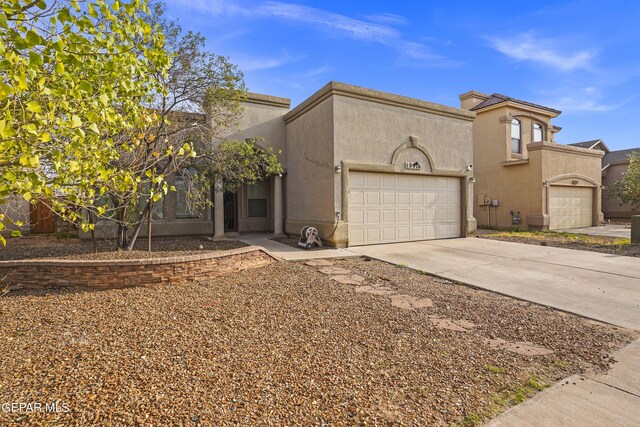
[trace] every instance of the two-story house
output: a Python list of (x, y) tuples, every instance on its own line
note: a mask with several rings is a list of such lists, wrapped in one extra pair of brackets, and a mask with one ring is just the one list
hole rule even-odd
[[(629, 155), (634, 154), (640, 157), (640, 148), (635, 148), (611, 151), (601, 139), (594, 139), (596, 140), (584, 141), (570, 144), (568, 145), (595, 150), (600, 150), (605, 153), (602, 159), (602, 182), (603, 188), (612, 186), (615, 182), (623, 180), (630, 163)], [(602, 197), (602, 211), (606, 219), (628, 219), (633, 215), (640, 213), (638, 210), (634, 210), (631, 205), (624, 203), (616, 197)]]
[(527, 102), (499, 94), (488, 95), (474, 90), (460, 95), (461, 108), (477, 113), (473, 128), (474, 166), (474, 214), (479, 226), (511, 227), (519, 225), (542, 229), (560, 229), (593, 226), (601, 222), (603, 218), (601, 211), (601, 165), (602, 151), (557, 144), (553, 135), (562, 129), (550, 123), (562, 112), (552, 108)]

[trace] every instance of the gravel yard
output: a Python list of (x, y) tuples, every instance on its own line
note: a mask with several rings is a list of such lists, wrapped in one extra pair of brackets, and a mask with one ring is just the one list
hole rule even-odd
[(56, 238), (55, 236), (39, 235), (28, 236), (28, 237), (8, 239), (6, 248), (0, 248), (0, 260), (37, 259), (53, 258), (62, 259), (81, 259), (88, 260), (153, 258), (199, 254), (205, 251), (227, 250), (247, 246), (241, 242), (233, 240), (215, 242), (201, 236), (189, 237), (153, 238), (151, 254), (146, 250), (147, 246), (146, 238), (138, 239), (134, 251), (114, 251), (114, 242), (102, 239), (97, 241), (97, 253), (94, 252), (92, 240), (82, 240), (75, 238)]
[(618, 255), (640, 257), (640, 245), (633, 245), (629, 244), (629, 239), (622, 239), (614, 237), (600, 236), (594, 236), (548, 231), (533, 231), (535, 232), (502, 230), (477, 229), (477, 237), (482, 238), (528, 244), (549, 246), (570, 249), (591, 251)]
[(0, 299), (0, 403), (27, 402), (68, 404), (69, 413), (0, 413), (0, 425), (154, 426), (163, 425), (452, 425), (473, 425), (543, 389), (545, 385), (570, 375), (607, 369), (612, 361), (608, 354), (635, 338), (631, 332), (589, 321), (583, 318), (452, 283), (380, 262), (360, 258), (348, 260), (278, 263), (201, 283), (95, 292), (12, 292)]

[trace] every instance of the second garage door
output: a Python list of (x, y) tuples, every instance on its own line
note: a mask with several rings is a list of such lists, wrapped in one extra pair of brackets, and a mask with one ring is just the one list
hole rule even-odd
[(550, 229), (561, 229), (579, 227), (588, 227), (592, 226), (593, 218), (593, 188), (585, 187), (551, 186), (549, 201)]
[(400, 174), (392, 174), (365, 172), (351, 172), (349, 182), (349, 246), (433, 239), (461, 237), (461, 199), (459, 178)]

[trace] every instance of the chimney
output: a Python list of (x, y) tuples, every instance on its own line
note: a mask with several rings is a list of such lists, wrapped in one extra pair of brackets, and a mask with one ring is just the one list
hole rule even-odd
[(489, 95), (479, 92), (473, 90), (462, 94), (459, 97), (461, 104), (461, 109), (469, 110), (482, 102), (487, 99)]

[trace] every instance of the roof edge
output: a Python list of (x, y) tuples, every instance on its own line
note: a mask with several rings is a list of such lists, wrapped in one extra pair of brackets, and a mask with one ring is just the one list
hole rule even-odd
[(527, 151), (533, 151), (547, 149), (552, 151), (556, 151), (601, 158), (605, 155), (605, 151), (583, 148), (577, 147), (561, 144), (543, 141), (541, 142), (536, 142), (527, 144)]
[(247, 95), (246, 100), (243, 100), (243, 102), (255, 104), (265, 105), (278, 107), (283, 108), (290, 108), (291, 103), (289, 98), (286, 98), (263, 94), (249, 92)]
[(379, 103), (428, 113), (471, 121), (475, 119), (476, 115), (475, 113), (460, 109), (418, 99), (375, 90), (334, 81), (331, 81), (324, 86), (284, 116), (285, 123), (289, 123), (304, 114), (329, 97), (333, 95), (337, 95)]

